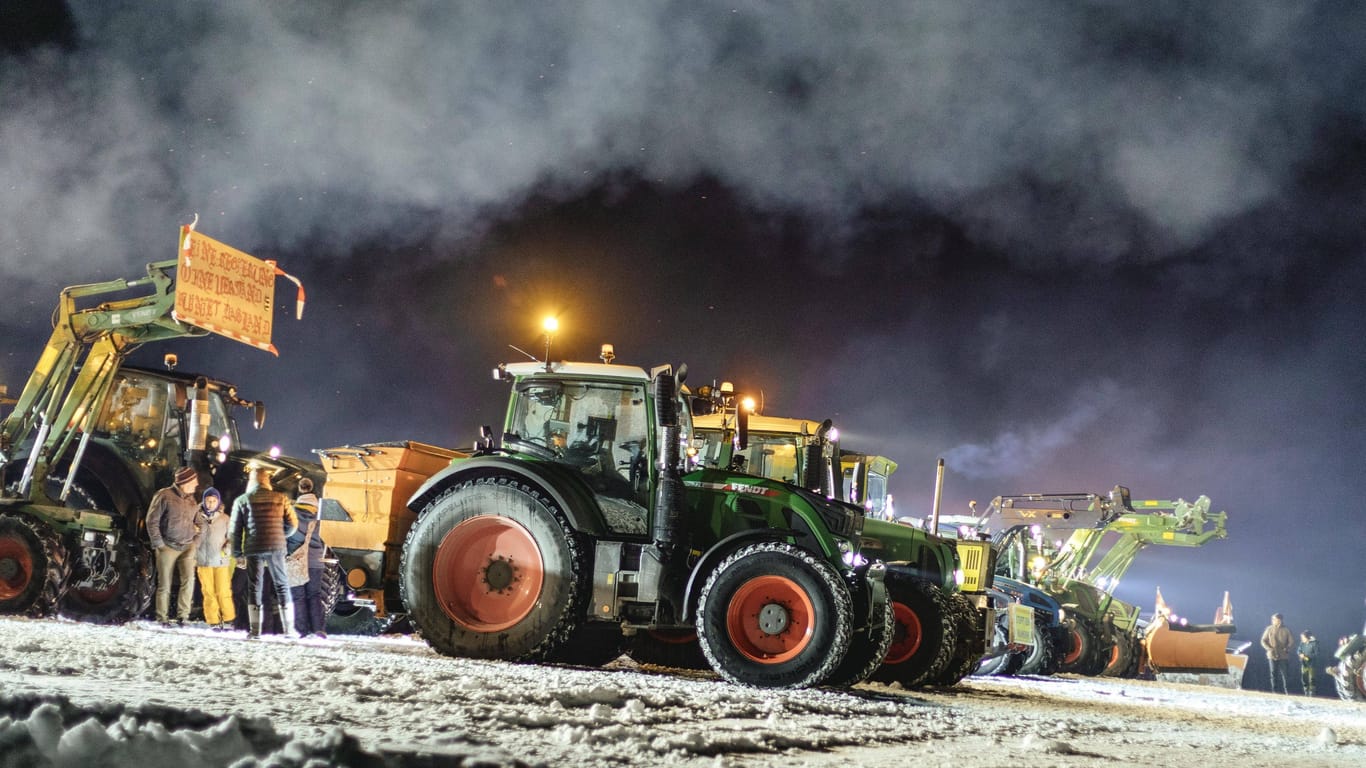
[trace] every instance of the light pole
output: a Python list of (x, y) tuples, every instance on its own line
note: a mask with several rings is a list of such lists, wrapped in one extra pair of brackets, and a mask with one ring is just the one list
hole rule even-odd
[(545, 359), (546, 371), (550, 373), (551, 369), (550, 350), (554, 333), (558, 330), (558, 320), (552, 316), (548, 316), (543, 321), (543, 327), (546, 338), (545, 342), (546, 346)]

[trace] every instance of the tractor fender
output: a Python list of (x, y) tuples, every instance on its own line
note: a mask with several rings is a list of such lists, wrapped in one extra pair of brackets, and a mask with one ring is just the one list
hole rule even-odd
[(520, 460), (498, 455), (485, 455), (457, 461), (436, 473), (420, 486), (407, 503), (407, 508), (419, 516), (428, 503), (452, 486), (477, 478), (497, 475), (519, 478), (548, 496), (567, 516), (578, 533), (594, 536), (604, 536), (607, 531), (603, 514), (594, 494), (575, 470), (552, 463)]
[(689, 572), (683, 596), (683, 614), (679, 619), (686, 622), (694, 621), (697, 595), (710, 572), (715, 569), (725, 557), (744, 545), (766, 541), (786, 541), (785, 531), (761, 528), (741, 531), (720, 540), (703, 553)]

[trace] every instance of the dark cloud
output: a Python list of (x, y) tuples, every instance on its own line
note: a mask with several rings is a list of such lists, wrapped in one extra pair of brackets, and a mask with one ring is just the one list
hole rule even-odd
[[(217, 339), (183, 345), (182, 366), (217, 372), (273, 404), (266, 438), (297, 452), (336, 444), (403, 437), (467, 446), (479, 424), (499, 422), (505, 391), (486, 376), (494, 362), (541, 350), (540, 315), (562, 316), (555, 356), (595, 358), (600, 342), (615, 342), (622, 363), (688, 362), (698, 379), (727, 378), (763, 393), (770, 413), (836, 419), (848, 444), (885, 453), (902, 463), (893, 486), (908, 511), (928, 507), (935, 458), (949, 458), (948, 506), (1020, 491), (1102, 491), (1124, 482), (1141, 498), (1207, 495), (1230, 514), (1231, 539), (1185, 561), (1179, 551), (1142, 559), (1129, 598), (1147, 604), (1151, 584), (1192, 614), (1230, 589), (1258, 595), (1257, 616), (1316, 591), (1315, 624), (1325, 638), (1358, 622), (1366, 566), (1346, 542), (1358, 539), (1364, 426), (1362, 192), (1366, 192), (1365, 7), (1355, 3), (784, 3), (270, 3), (70, 4), (6, 4), (0, 32), (0, 286), (0, 380), (17, 388), (38, 350), (59, 285), (139, 275), (144, 262), (170, 257), (175, 228), (199, 213), (201, 231), (262, 257), (277, 258), (310, 288), (305, 320), (278, 319), (279, 360)], [(1322, 580), (1349, 585), (1346, 600), (1323, 594)]]

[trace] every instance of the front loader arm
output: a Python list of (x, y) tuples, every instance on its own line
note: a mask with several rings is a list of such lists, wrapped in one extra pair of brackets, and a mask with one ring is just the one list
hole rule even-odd
[[(180, 322), (174, 317), (175, 281), (171, 274), (177, 263), (176, 259), (148, 264), (146, 277), (133, 280), (122, 279), (69, 287), (61, 292), (49, 341), (8, 417), (0, 423), (0, 465), (12, 460), (10, 453), (36, 432), (43, 432), (42, 444), (34, 447), (32, 486), (41, 490), (48, 466), (66, 451), (77, 432), (89, 432), (111, 388), (113, 379), (127, 354), (141, 342), (204, 335), (209, 331)], [(150, 290), (143, 295), (109, 301), (94, 307), (79, 308), (76, 300), (112, 294), (150, 286)]]

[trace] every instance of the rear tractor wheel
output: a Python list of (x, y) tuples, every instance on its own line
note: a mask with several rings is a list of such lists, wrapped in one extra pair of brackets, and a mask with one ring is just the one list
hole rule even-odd
[(56, 610), (69, 573), (67, 553), (57, 533), (44, 523), (27, 515), (17, 514), (0, 514), (0, 614), (39, 617), (47, 616)]
[(833, 567), (802, 549), (779, 541), (746, 545), (727, 557), (707, 578), (699, 599), (696, 622), (700, 645), (714, 671), (736, 684), (770, 688), (799, 688), (819, 685), (832, 675), (848, 652), (852, 634), (853, 607), (849, 592)]
[(454, 656), (525, 661), (543, 661), (571, 638), (577, 622), (585, 615), (589, 595), (587, 556), (571, 532), (565, 514), (537, 491), (513, 478), (487, 477), (459, 484), (427, 506), (409, 533), (402, 552), (400, 588), (402, 600), (424, 639), (441, 653)]

